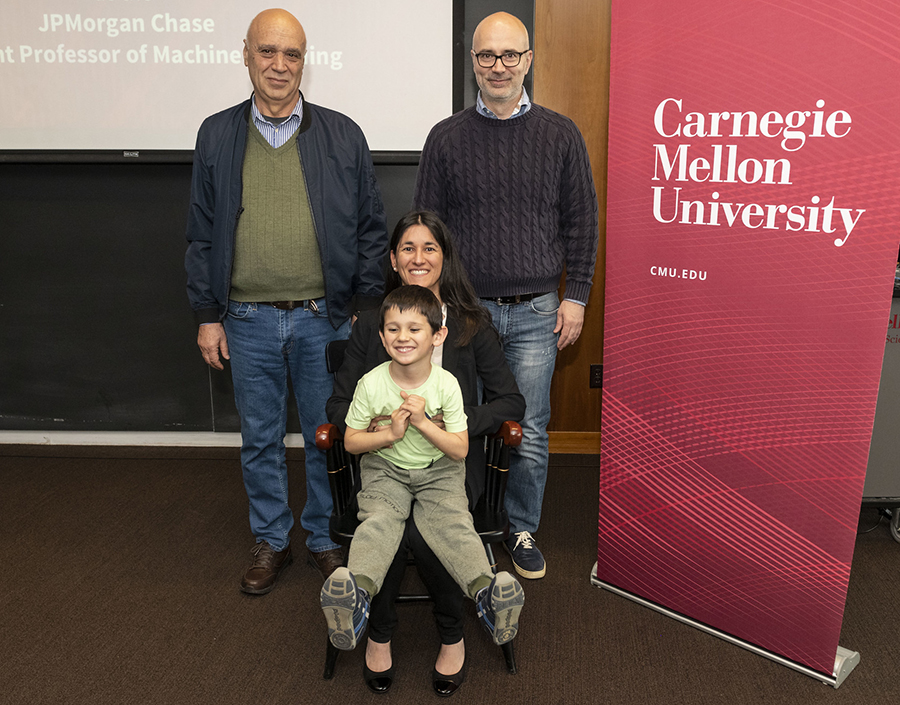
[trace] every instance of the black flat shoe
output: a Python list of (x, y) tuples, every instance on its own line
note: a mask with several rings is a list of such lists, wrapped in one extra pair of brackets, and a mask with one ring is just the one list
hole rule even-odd
[(375, 693), (387, 693), (391, 687), (393, 681), (394, 669), (393, 665), (387, 670), (379, 672), (375, 672), (369, 669), (365, 662), (363, 668), (364, 679), (368, 688)]
[(456, 693), (465, 680), (467, 665), (465, 661), (460, 671), (452, 675), (445, 675), (440, 673), (435, 669), (433, 669), (432, 677), (433, 681), (433, 687), (436, 694), (441, 697), (448, 697)]

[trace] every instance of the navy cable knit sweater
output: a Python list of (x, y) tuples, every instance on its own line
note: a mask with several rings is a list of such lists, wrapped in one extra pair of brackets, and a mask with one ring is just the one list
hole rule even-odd
[(521, 117), (505, 120), (486, 118), (470, 107), (437, 124), (429, 134), (420, 161), (414, 199), (415, 208), (435, 211), (453, 232), (464, 265), (478, 295), (485, 298), (557, 290), (564, 263), (566, 267), (565, 297), (586, 303), (591, 287), (598, 241), (598, 203), (586, 148), (579, 130), (570, 119), (533, 103), (531, 109)]

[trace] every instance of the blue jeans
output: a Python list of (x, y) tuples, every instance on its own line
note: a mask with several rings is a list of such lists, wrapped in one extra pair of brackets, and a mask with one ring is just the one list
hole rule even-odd
[(508, 364), (526, 401), (525, 417), (522, 421), (523, 437), (521, 445), (511, 453), (509, 478), (505, 503), (510, 518), (511, 532), (529, 531), (536, 532), (539, 526), (549, 458), (549, 437), (547, 431), (551, 413), (550, 402), (550, 388), (556, 360), (558, 334), (552, 333), (556, 325), (559, 299), (555, 291), (526, 302), (517, 304), (499, 304), (489, 301), (482, 301), (492, 317), (493, 323), (498, 330)]
[(324, 454), (314, 446), (317, 426), (326, 422), (325, 403), (332, 392), (332, 378), (325, 365), (325, 345), (332, 340), (348, 338), (349, 321), (336, 331), (328, 321), (325, 299), (317, 299), (318, 312), (301, 308), (290, 311), (277, 309), (269, 305), (231, 301), (224, 322), (229, 350), (237, 409), (241, 420), (242, 447), (241, 456), (244, 482), (248, 497), (251, 529), (258, 542), (265, 540), (276, 551), (281, 551), (289, 544), (294, 518), (288, 503), (288, 489), (284, 439), (286, 432), (289, 375), (292, 381), (304, 440), (307, 499), (301, 517), (301, 526), (308, 531), (307, 545), (313, 552), (336, 548), (329, 535), (328, 525), (332, 504)]

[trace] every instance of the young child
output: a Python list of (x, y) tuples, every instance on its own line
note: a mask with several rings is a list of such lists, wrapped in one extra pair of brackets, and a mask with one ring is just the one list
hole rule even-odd
[[(326, 581), (319, 596), (332, 644), (339, 649), (350, 650), (359, 642), (367, 625), (370, 599), (377, 593), (397, 551), (411, 507), (420, 533), (462, 590), (477, 603), (477, 614), (498, 645), (515, 637), (525, 594), (517, 580), (506, 571), (493, 576), (482, 542), (474, 528), (465, 490), (465, 457), (468, 451), (468, 436), (461, 392), (454, 375), (431, 363), (433, 348), (442, 344), (447, 332), (438, 300), (430, 290), (419, 286), (403, 286), (388, 294), (381, 307), (381, 339), (391, 359), (360, 378), (346, 420), (345, 447), (350, 453), (361, 454), (361, 490), (358, 495), (360, 524), (351, 543), (347, 568), (339, 568)], [(370, 420), (380, 416), (391, 418), (369, 432)], [(430, 419), (443, 413), (443, 429)]]

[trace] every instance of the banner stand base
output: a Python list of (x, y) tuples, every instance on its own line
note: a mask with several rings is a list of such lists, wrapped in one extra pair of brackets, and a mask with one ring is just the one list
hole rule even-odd
[(835, 680), (834, 687), (837, 688), (860, 662), (860, 653), (838, 646), (834, 669), (834, 674)]
[(594, 586), (607, 590), (709, 634), (804, 674), (831, 686), (838, 688), (860, 661), (859, 653), (838, 646), (833, 673), (829, 675), (814, 670), (808, 667), (733, 636), (631, 593), (599, 580), (597, 576), (597, 562), (591, 570), (591, 581)]

